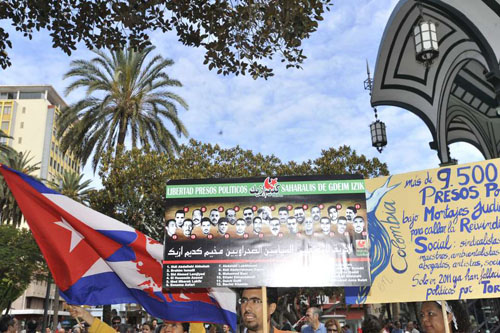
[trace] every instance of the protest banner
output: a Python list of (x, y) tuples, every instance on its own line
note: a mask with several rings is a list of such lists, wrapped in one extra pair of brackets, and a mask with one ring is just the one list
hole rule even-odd
[[(500, 160), (496, 159), (482, 162), (440, 168), (366, 180), (367, 198), (367, 213), (369, 222), (372, 287), (362, 288), (346, 288), (346, 302), (351, 304), (362, 303), (376, 303), (485, 298), (500, 297), (500, 291)], [(399, 292), (393, 292), (395, 284)]]
[(365, 286), (370, 285), (364, 180), (356, 175), (335, 177), (291, 177), (201, 180), (177, 180), (168, 182), (166, 189), (167, 207), (165, 216), (166, 224), (163, 281), (164, 288), (192, 288), (216, 286), (235, 287), (253, 287), (268, 286), (272, 287), (315, 286)]

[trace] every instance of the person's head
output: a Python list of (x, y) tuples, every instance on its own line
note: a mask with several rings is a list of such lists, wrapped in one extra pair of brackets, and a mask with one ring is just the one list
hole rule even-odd
[(182, 210), (177, 210), (175, 214), (175, 219), (177, 228), (181, 228), (184, 221), (185, 216), (185, 212)]
[(189, 237), (190, 237), (193, 229), (193, 221), (189, 219), (185, 219), (182, 228), (184, 236)]
[(394, 324), (396, 329), (400, 329), (401, 328), (401, 324), (400, 321), (396, 321)]
[[(262, 288), (247, 288), (242, 291), (239, 301), (240, 307), (240, 312), (244, 326), (250, 331), (255, 332), (263, 329), (262, 306)], [(277, 303), (277, 288), (267, 288), (267, 317), (268, 327), (269, 327), (271, 315), (275, 312)]]
[[(325, 322), (325, 326), (327, 333), (341, 333), (341, 328), (339, 322), (335, 319), (330, 319)], [(376, 332), (379, 333), (381, 332)], [(364, 331), (362, 332), (364, 333)]]
[(231, 330), (229, 325), (225, 324), (223, 326), (223, 332), (225, 333), (229, 333)]
[(237, 219), (235, 224), (236, 228), (236, 234), (240, 236), (244, 234), (245, 232), (246, 224), (245, 220), (241, 219)]
[(210, 212), (210, 220), (212, 224), (213, 225), (217, 225), (218, 221), (219, 221), (220, 215), (219, 211), (216, 209), (212, 209)]
[(245, 207), (243, 211), (243, 216), (248, 226), (249, 225), (251, 224), (254, 217), (254, 213), (252, 208), (249, 207)]
[(173, 322), (164, 322), (160, 331), (160, 333), (180, 333), (189, 332), (189, 323)]
[(168, 219), (166, 228), (167, 230), (167, 234), (170, 236), (174, 235), (176, 232), (176, 221), (173, 219), (170, 220), (169, 221)]
[(379, 333), (381, 332), (383, 327), (380, 321), (376, 316), (372, 315), (366, 315), (362, 323), (362, 332), (365, 333)]
[(201, 219), (203, 218), (203, 214), (201, 210), (199, 209), (194, 209), (192, 215), (192, 220), (195, 227), (201, 223)]
[(356, 216), (353, 221), (353, 227), (355, 232), (359, 234), (360, 233), (362, 233), (365, 227), (365, 222), (362, 216)]
[(159, 322), (155, 319), (153, 319), (151, 323), (152, 328), (155, 329), (157, 327), (158, 323)]
[(262, 229), (262, 219), (258, 216), (253, 219), (253, 231), (256, 233), (260, 233)]
[(309, 324), (315, 323), (319, 322), (320, 313), (320, 309), (315, 307), (311, 307), (309, 308), (308, 308), (305, 315), (306, 317), (306, 322)]
[(210, 219), (206, 217), (203, 217), (201, 221), (201, 228), (204, 235), (206, 235), (210, 234), (210, 230), (212, 225)]
[(269, 221), (272, 217), (272, 212), (269, 206), (264, 206), (259, 209), (259, 215), (262, 219), (264, 221)]
[(111, 322), (112, 326), (115, 331), (118, 331), (119, 329), (119, 327), (121, 323), (121, 317), (117, 316), (113, 316)]
[(223, 217), (224, 218), (220, 218), (218, 224), (218, 229), (219, 233), (223, 235), (227, 233), (228, 229), (229, 223), (227, 218)]
[(18, 328), (18, 324), (17, 319), (10, 315), (6, 314), (1, 317), (0, 322), (0, 332), (14, 333), (17, 332)]
[(305, 219), (304, 226), (305, 233), (309, 235), (313, 233), (314, 223), (313, 224), (313, 219), (310, 217), (309, 217)]
[(305, 213), (303, 208), (301, 207), (296, 207), (294, 210), (294, 215), (298, 223), (301, 224), (304, 222), (305, 218)]
[(322, 232), (326, 234), (330, 233), (331, 225), (331, 223), (330, 218), (326, 217), (321, 217), (320, 221), (320, 225)]
[(26, 332), (29, 333), (35, 333), (38, 325), (37, 321), (33, 319), (29, 320), (28, 320), (26, 324), (27, 328)]
[(338, 211), (336, 206), (329, 206), (327, 211), (329, 216), (332, 221), (336, 221), (338, 217)]
[(408, 321), (407, 325), (406, 326), (407, 331), (411, 333), (412, 331), (415, 327), (415, 326), (413, 321)]
[(279, 208), (278, 213), (280, 223), (285, 224), (287, 223), (287, 220), (289, 216), (288, 208), (284, 206)]
[(269, 227), (271, 232), (274, 236), (277, 236), (279, 234), (280, 230), (280, 222), (278, 218), (272, 218), (269, 223)]
[(234, 209), (230, 208), (226, 210), (225, 214), (227, 219), (230, 224), (234, 225), (236, 221), (236, 211)]
[[(460, 301), (427, 301), (422, 303), (420, 314), (420, 321), (426, 333), (445, 333), (445, 325), (449, 325), (449, 332), (468, 332), (470, 327), (470, 322), (466, 312)], [(441, 304), (441, 302), (444, 302), (447, 315), (445, 319), (443, 319)]]
[(317, 206), (313, 206), (311, 209), (311, 216), (314, 222), (319, 222), (320, 220), (321, 215), (321, 211), (319, 207)]
[(346, 208), (346, 213), (345, 213), (347, 221), (350, 222), (352, 222), (357, 212), (357, 210), (354, 206), (350, 206)]
[(343, 234), (346, 230), (347, 226), (347, 221), (346, 217), (339, 217), (338, 219), (337, 226), (337, 230), (339, 234)]
[(152, 332), (152, 328), (151, 324), (147, 323), (144, 323), (142, 326), (142, 333), (150, 333)]
[(296, 218), (294, 216), (290, 216), (287, 220), (287, 226), (290, 233), (295, 234), (296, 234), (298, 230), (298, 226)]

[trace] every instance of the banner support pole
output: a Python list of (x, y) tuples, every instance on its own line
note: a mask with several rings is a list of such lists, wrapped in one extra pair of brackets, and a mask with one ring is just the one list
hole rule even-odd
[(442, 302), (441, 300), (441, 305), (443, 318), (445, 329), (445, 333), (450, 333), (448, 318), (446, 308), (445, 302), (447, 302), (443, 300)]
[[(262, 309), (263, 327), (263, 331), (264, 333), (268, 333), (269, 331), (268, 323), (267, 318), (268, 314), (267, 297), (267, 289), (264, 285), (262, 288), (261, 286), (262, 292), (262, 305), (263, 303)], [(448, 333), (450, 332), (445, 332)]]

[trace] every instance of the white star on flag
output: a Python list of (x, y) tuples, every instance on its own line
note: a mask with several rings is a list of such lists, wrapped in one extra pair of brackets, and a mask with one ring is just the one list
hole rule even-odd
[(84, 237), (77, 231), (65, 220), (61, 217), (61, 221), (56, 222), (54, 223), (70, 231), (71, 233), (71, 239), (70, 248), (69, 252), (73, 252), (72, 251), (79, 243)]

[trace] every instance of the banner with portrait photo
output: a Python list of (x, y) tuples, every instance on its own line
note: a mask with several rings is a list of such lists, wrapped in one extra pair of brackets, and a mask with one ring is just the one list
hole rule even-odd
[[(372, 287), (346, 288), (346, 302), (352, 304), (363, 303), (411, 302), (416, 301), (470, 299), (500, 297), (500, 159), (496, 159), (475, 163), (445, 167), (366, 180), (367, 211), (370, 233)], [(396, 284), (399, 292), (393, 292)]]
[(278, 177), (202, 180), (173, 180), (168, 182), (166, 188), (167, 208), (165, 214), (164, 288), (247, 287), (267, 286), (274, 287), (325, 286), (370, 286), (369, 263), (369, 251), (364, 180), (360, 177), (348, 175), (336, 177)]

